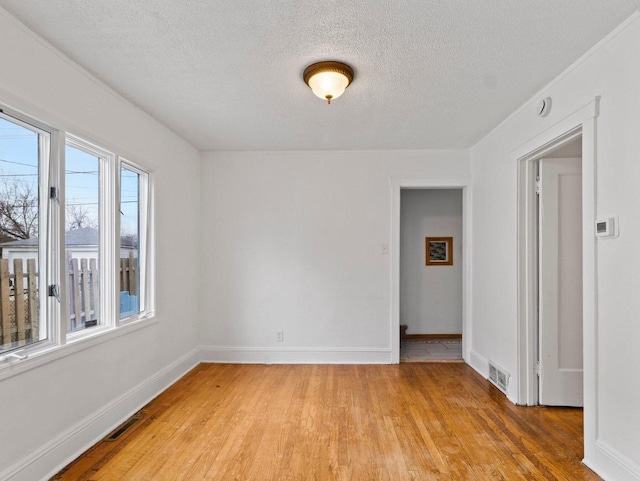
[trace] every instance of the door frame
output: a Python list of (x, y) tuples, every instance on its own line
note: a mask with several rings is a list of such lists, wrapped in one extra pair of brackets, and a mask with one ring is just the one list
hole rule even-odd
[(511, 152), (508, 160), (517, 164), (518, 254), (517, 278), (518, 284), (517, 365), (517, 404), (532, 405), (538, 404), (538, 382), (536, 370), (537, 352), (537, 298), (538, 294), (536, 220), (535, 165), (537, 160), (556, 148), (582, 136), (582, 176), (583, 264), (583, 357), (584, 379), (584, 460), (593, 459), (597, 434), (597, 272), (596, 268), (597, 254), (594, 227), (596, 208), (596, 172), (597, 118), (599, 114), (599, 96), (595, 99)]
[(471, 180), (468, 176), (460, 178), (407, 178), (390, 180), (391, 192), (391, 229), (390, 258), (391, 273), (390, 316), (391, 364), (398, 364), (400, 357), (400, 228), (401, 202), (401, 190), (406, 189), (434, 190), (439, 189), (458, 189), (462, 190), (462, 303), (462, 354), (465, 362), (468, 358), (468, 354), (471, 343), (470, 314), (471, 299), (470, 280), (471, 250)]

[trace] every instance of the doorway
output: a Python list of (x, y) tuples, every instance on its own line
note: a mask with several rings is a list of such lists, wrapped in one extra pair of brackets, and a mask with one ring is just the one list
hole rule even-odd
[(463, 274), (462, 279), (462, 331), (463, 335), (462, 352), (463, 359), (467, 360), (472, 340), (470, 325), (470, 312), (469, 307), (471, 303), (470, 278), (471, 248), (470, 244), (472, 187), (470, 177), (449, 178), (425, 177), (411, 177), (407, 178), (390, 178), (391, 215), (390, 272), (391, 276), (390, 291), (390, 308), (389, 337), (390, 341), (389, 350), (391, 364), (398, 364), (400, 355), (400, 233), (401, 191), (405, 189), (461, 189), (462, 193), (463, 214), (462, 255), (460, 259)]
[(520, 395), (527, 394), (523, 405), (583, 406), (586, 392), (585, 385), (584, 365), (587, 358), (585, 337), (592, 313), (585, 293), (589, 292), (591, 273), (586, 260), (592, 252), (590, 197), (592, 193), (589, 172), (593, 157), (583, 153), (585, 142), (582, 127), (576, 127), (524, 155), (519, 157), (519, 180), (520, 184), (519, 217), (520, 254), (519, 261), (519, 294), (521, 310), (519, 325), (519, 358), (521, 367), (527, 370), (526, 382), (520, 384)]
[(516, 403), (524, 405), (538, 405), (538, 379), (535, 367), (538, 355), (537, 308), (537, 276), (538, 268), (537, 249), (532, 249), (530, 244), (535, 243), (535, 228), (537, 221), (535, 184), (531, 179), (537, 176), (535, 161), (543, 157), (549, 152), (576, 139), (581, 137), (582, 155), (582, 222), (583, 333), (584, 461), (587, 465), (593, 464), (598, 453), (596, 445), (598, 427), (597, 404), (598, 381), (597, 308), (598, 299), (597, 276), (597, 249), (594, 231), (597, 208), (596, 184), (597, 144), (597, 130), (599, 111), (599, 96), (552, 125), (541, 125), (537, 135), (510, 151), (507, 158), (517, 167), (518, 253), (517, 276), (518, 301), (517, 340), (516, 350), (517, 358)]
[(400, 361), (408, 362), (462, 361), (463, 271), (462, 267), (463, 189), (402, 189), (400, 196)]
[(537, 197), (537, 248), (532, 242), (532, 249), (537, 249), (538, 263), (538, 317), (537, 321), (538, 341), (538, 401), (541, 405), (583, 407), (583, 326), (582, 223), (582, 161), (581, 136), (570, 142), (548, 152), (537, 161), (536, 191)]

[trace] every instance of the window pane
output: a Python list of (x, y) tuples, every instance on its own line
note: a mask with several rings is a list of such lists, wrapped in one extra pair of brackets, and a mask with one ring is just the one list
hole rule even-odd
[(140, 312), (140, 254), (139, 250), (140, 240), (140, 174), (123, 166), (120, 173), (121, 177), (120, 208), (121, 218), (120, 227), (120, 274), (119, 278), (120, 286), (120, 319)]
[(21, 124), (0, 116), (0, 330), (0, 352), (21, 347), (46, 338), (46, 323), (40, 324), (38, 280), (40, 267), (39, 236), (39, 175), (40, 167), (39, 150), (40, 134)]
[(100, 158), (77, 148), (67, 145), (65, 152), (65, 207), (66, 213), (65, 242), (67, 281), (67, 306), (69, 316), (67, 320), (67, 332), (73, 332), (100, 324), (99, 310), (100, 302), (99, 274), (100, 244), (99, 210), (100, 194)]

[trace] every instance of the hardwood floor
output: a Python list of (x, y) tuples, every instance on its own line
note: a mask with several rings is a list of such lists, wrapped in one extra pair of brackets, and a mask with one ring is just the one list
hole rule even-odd
[(97, 444), (52, 479), (93, 481), (116, 480), (390, 480), (594, 480), (601, 479), (580, 463), (582, 452), (582, 410), (576, 409), (514, 406), (497, 390), (465, 364), (333, 365), (235, 365), (201, 364), (139, 412), (137, 421), (116, 440)]

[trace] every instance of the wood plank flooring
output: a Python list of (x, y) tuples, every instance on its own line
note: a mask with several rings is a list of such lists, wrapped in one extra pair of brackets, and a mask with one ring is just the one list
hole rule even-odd
[(115, 441), (100, 442), (52, 479), (92, 481), (121, 480), (291, 480), (389, 480), (598, 480), (598, 476), (582, 465), (582, 410), (576, 409), (514, 406), (496, 389), (465, 364), (410, 364), (390, 365), (235, 365), (201, 364), (138, 413), (139, 420)]

